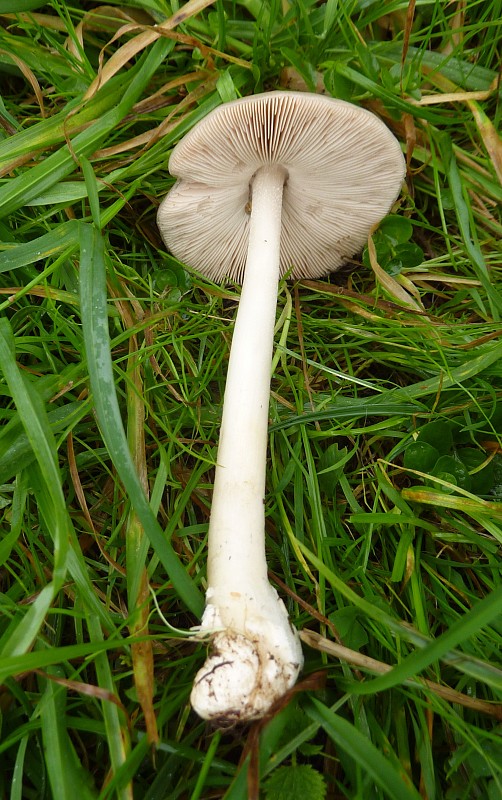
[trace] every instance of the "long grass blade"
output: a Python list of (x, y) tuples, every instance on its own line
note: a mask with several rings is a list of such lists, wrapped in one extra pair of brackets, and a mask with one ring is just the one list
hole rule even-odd
[[(85, 800), (93, 800), (97, 795), (92, 786), (91, 776), (87, 774), (78, 759), (66, 726), (66, 689), (50, 680), (46, 680), (40, 708), (41, 725), (43, 745), (47, 755), (46, 764), (53, 797), (64, 798), (76, 796)], [(63, 677), (63, 671), (52, 667), (51, 673)]]
[(85, 346), (90, 379), (96, 411), (103, 437), (133, 507), (158, 557), (165, 568), (174, 587), (191, 611), (199, 617), (203, 606), (202, 596), (180, 562), (170, 542), (166, 540), (163, 532), (154, 516), (138, 478), (130, 453), (122, 421), (116, 393), (111, 356), (106, 303), (106, 272), (103, 240), (99, 231), (91, 225), (82, 225), (80, 234), (81, 252), (81, 304)]
[(420, 795), (414, 787), (405, 771), (398, 772), (372, 742), (353, 725), (332, 711), (317, 699), (312, 698), (306, 709), (309, 716), (323, 727), (337, 747), (344, 751), (357, 762), (365, 775), (369, 775), (385, 792), (392, 800), (419, 800)]

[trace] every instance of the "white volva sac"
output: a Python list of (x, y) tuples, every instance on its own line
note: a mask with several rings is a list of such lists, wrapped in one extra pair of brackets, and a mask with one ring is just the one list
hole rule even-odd
[(294, 685), (303, 662), (298, 634), (290, 624), (285, 606), (268, 582), (265, 549), (265, 477), (271, 365), (278, 281), (288, 270), (293, 277), (319, 277), (337, 268), (364, 245), (369, 230), (388, 212), (399, 191), (404, 175), (404, 162), (398, 143), (382, 122), (371, 113), (342, 101), (301, 93), (274, 92), (238, 100), (215, 109), (173, 149), (168, 168), (179, 179), (159, 208), (158, 223), (165, 243), (178, 258), (216, 281), (226, 277), (243, 282), (232, 342), (224, 400), (208, 541), (208, 582), (205, 611), (198, 631), (213, 634), (210, 655), (196, 677), (190, 701), (200, 716), (224, 724), (260, 717)]

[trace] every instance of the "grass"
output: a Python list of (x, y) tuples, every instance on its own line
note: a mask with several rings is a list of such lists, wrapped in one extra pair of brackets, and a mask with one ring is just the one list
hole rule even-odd
[[(0, 798), (14, 800), (76, 797), (104, 800), (299, 798), (498, 800), (502, 795), (501, 547), (502, 517), (501, 172), (499, 64), (501, 0), (430, 2), (189, 1), (182, 9), (166, 0), (53, 1), (0, 0), (0, 384), (2, 427), (0, 431), (0, 713)], [(213, 731), (190, 710), (187, 696), (206, 649), (188, 636), (203, 606), (207, 527), (223, 388), (238, 287), (213, 285), (165, 253), (155, 223), (155, 208), (173, 183), (166, 169), (170, 148), (194, 123), (223, 100), (279, 87), (326, 91), (379, 113), (399, 138), (408, 159), (409, 179), (400, 201), (360, 256), (329, 279), (281, 285), (270, 412), (270, 455), (266, 503), (269, 568), (304, 642), (306, 667), (296, 690), (265, 720), (239, 730)]]

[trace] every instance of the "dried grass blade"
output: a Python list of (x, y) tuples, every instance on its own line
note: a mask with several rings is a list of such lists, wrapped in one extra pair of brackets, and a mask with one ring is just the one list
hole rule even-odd
[(368, 251), (371, 267), (378, 281), (384, 289), (396, 302), (416, 311), (424, 311), (408, 292), (390, 275), (384, 271), (378, 262), (375, 245), (371, 233), (368, 238)]
[[(180, 24), (214, 3), (214, 0), (190, 0), (180, 10), (162, 23), (154, 27), (143, 31), (132, 40), (116, 50), (94, 80), (84, 96), (84, 100), (90, 99), (101, 86), (105, 83), (136, 55), (159, 38), (166, 32), (170, 31)], [(112, 41), (124, 33), (133, 30), (137, 25), (127, 25), (119, 30)]]
[[(313, 648), (324, 652), (359, 668), (375, 674), (386, 674), (392, 670), (392, 666), (372, 658), (332, 641), (309, 629), (303, 629), (300, 633), (300, 637), (304, 643)], [(435, 694), (449, 702), (469, 708), (494, 717), (502, 721), (502, 703), (492, 703), (469, 696), (451, 688), (426, 679), (408, 679), (403, 683), (424, 689), (426, 687), (432, 690)]]

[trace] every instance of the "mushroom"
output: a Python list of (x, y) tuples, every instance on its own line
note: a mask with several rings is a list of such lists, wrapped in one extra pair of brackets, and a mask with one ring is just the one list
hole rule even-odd
[(381, 120), (369, 112), (344, 101), (302, 92), (270, 92), (237, 100), (214, 109), (179, 142), (170, 155), (169, 170), (178, 180), (158, 209), (158, 224), (165, 244), (176, 257), (216, 282), (226, 278), (243, 284), (234, 328), (224, 398), (209, 530), (206, 605), (199, 631), (213, 634), (211, 652), (196, 677), (191, 696), (192, 706), (202, 718), (225, 724), (262, 717), (273, 703), (294, 685), (303, 662), (299, 638), (275, 589), (268, 583), (265, 550), (265, 477), (272, 350), (279, 278), (287, 274), (293, 278), (320, 277), (336, 269), (364, 246), (369, 231), (390, 209), (401, 188), (405, 170), (400, 145)]

